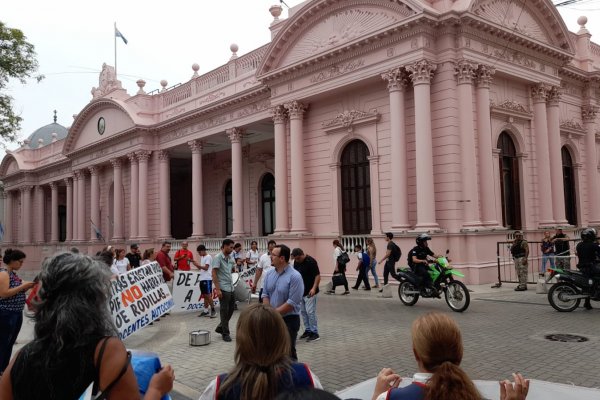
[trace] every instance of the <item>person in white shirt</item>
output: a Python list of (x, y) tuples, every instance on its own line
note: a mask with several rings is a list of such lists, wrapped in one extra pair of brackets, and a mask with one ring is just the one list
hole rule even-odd
[[(204, 309), (198, 317), (209, 316), (214, 319), (217, 315), (213, 302), (212, 279), (212, 256), (207, 253), (206, 248), (203, 244), (197, 245), (197, 251), (200, 256), (200, 262), (193, 260), (190, 261), (200, 270), (200, 287), (201, 293), (204, 299)], [(210, 306), (210, 312), (208, 311)]]
[(258, 288), (259, 292), (259, 302), (262, 303), (262, 287), (264, 279), (265, 274), (275, 268), (272, 266), (270, 254), (273, 249), (276, 245), (276, 242), (273, 240), (269, 240), (268, 245), (268, 252), (262, 255), (259, 260), (257, 264), (256, 273), (253, 282), (252, 289), (252, 293), (255, 293)]
[(259, 260), (260, 254), (258, 250), (258, 245), (256, 241), (252, 241), (251, 244), (251, 249), (247, 252), (246, 259), (246, 264), (247, 268), (251, 268), (257, 265)]
[(113, 266), (111, 266), (111, 271), (116, 274), (123, 274), (127, 272), (130, 268), (130, 264), (129, 259), (125, 257), (126, 253), (126, 249), (115, 249), (116, 257), (113, 262)]

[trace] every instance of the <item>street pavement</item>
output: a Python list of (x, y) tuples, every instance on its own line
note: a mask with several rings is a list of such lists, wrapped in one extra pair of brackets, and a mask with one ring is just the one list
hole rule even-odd
[[(489, 285), (471, 286), (471, 305), (465, 313), (453, 313), (442, 299), (420, 299), (415, 306), (407, 307), (400, 302), (395, 286), (392, 298), (382, 298), (378, 291), (353, 291), (349, 296), (318, 294), (318, 323), (321, 340), (309, 343), (298, 340), (297, 348), (300, 361), (308, 363), (326, 390), (334, 392), (375, 376), (382, 367), (390, 367), (403, 376), (412, 376), (417, 367), (412, 353), (410, 331), (413, 320), (423, 313), (435, 311), (450, 314), (461, 326), (465, 350), (462, 366), (472, 379), (495, 380), (509, 378), (512, 372), (519, 372), (529, 378), (595, 388), (600, 387), (600, 302), (593, 303), (597, 308), (588, 312), (582, 308), (570, 313), (559, 313), (548, 304), (546, 295), (536, 294), (534, 285), (526, 292), (513, 292), (514, 285), (506, 284), (500, 289), (491, 289)], [(159, 354), (162, 362), (172, 364), (175, 370), (176, 382), (172, 395), (173, 399), (197, 399), (208, 383), (219, 373), (226, 371), (232, 367), (235, 344), (235, 326), (240, 312), (235, 312), (231, 324), (234, 342), (226, 344), (214, 330), (220, 319), (200, 318), (195, 314), (171, 314), (125, 340), (127, 348), (153, 351)], [(201, 329), (211, 331), (211, 341), (208, 346), (195, 347), (189, 346), (189, 332)], [(549, 341), (544, 337), (553, 334), (583, 335), (588, 341), (577, 343)], [(32, 338), (33, 323), (25, 321), (16, 349)]]

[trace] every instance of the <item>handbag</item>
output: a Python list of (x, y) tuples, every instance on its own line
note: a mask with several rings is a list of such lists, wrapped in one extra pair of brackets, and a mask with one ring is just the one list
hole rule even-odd
[(333, 286), (337, 286), (344, 285), (345, 281), (345, 279), (344, 275), (340, 274), (335, 274), (332, 276), (332, 280)]
[(347, 252), (344, 252), (338, 256), (337, 259), (338, 264), (346, 266), (345, 265), (350, 262), (350, 258)]

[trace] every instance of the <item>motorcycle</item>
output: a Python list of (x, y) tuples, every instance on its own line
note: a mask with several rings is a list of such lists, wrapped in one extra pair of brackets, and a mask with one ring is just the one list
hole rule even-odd
[(551, 306), (556, 310), (560, 312), (570, 312), (578, 308), (582, 299), (588, 299), (596, 301), (600, 301), (600, 277), (590, 278), (579, 271), (573, 270), (564, 270), (557, 268), (549, 268), (550, 275), (548, 280), (555, 278), (559, 281), (552, 286), (548, 293), (548, 300)]
[(465, 275), (451, 267), (447, 257), (449, 250), (447, 250), (446, 255), (431, 261), (428, 266), (433, 288), (427, 287), (421, 288), (421, 279), (411, 268), (402, 268), (391, 274), (400, 283), (398, 294), (400, 299), (405, 306), (413, 306), (418, 301), (419, 297), (428, 298), (440, 298), (440, 293), (443, 292), (445, 297), (446, 302), (450, 309), (456, 312), (463, 312), (469, 307), (470, 301), (470, 297), (469, 292), (465, 284), (455, 279), (455, 277), (463, 277)]

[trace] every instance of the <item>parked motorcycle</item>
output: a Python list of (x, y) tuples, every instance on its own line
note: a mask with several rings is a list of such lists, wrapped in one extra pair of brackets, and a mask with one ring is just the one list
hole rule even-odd
[(455, 277), (463, 277), (465, 275), (451, 267), (447, 257), (449, 250), (447, 250), (446, 255), (430, 261), (428, 272), (431, 278), (433, 284), (433, 288), (428, 287), (424, 288), (421, 287), (421, 278), (417, 275), (409, 268), (397, 269), (399, 270), (391, 275), (400, 282), (398, 293), (400, 299), (404, 305), (409, 306), (414, 305), (418, 301), (419, 297), (430, 298), (440, 298), (440, 293), (443, 292), (445, 297), (446, 302), (451, 309), (456, 312), (463, 312), (469, 307), (470, 301), (470, 297), (469, 292), (465, 284), (459, 281), (455, 280)]
[(600, 278), (597, 277), (593, 279), (586, 276), (579, 271), (573, 270), (564, 270), (557, 268), (549, 268), (550, 279), (554, 277), (559, 281), (552, 286), (548, 293), (548, 300), (551, 306), (556, 310), (560, 312), (570, 312), (578, 308), (582, 299), (591, 298), (589, 300), (600, 301)]

